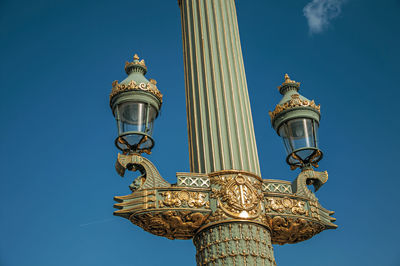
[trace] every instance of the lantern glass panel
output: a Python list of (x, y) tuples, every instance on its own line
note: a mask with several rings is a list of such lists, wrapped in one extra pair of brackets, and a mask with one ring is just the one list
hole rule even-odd
[[(283, 139), (286, 150), (288, 155), (294, 152), (304, 161), (314, 153), (315, 149), (306, 149), (309, 148), (318, 148), (317, 140), (317, 136), (318, 124), (314, 120), (307, 118), (298, 118), (285, 122), (279, 129), (279, 134)], [(300, 149), (300, 151), (296, 151)]]
[(119, 105), (118, 104), (119, 126), (119, 134), (122, 134), (126, 132), (132, 131), (141, 132), (145, 132), (146, 122), (147, 104), (139, 102), (126, 102)]
[[(154, 121), (157, 116), (157, 110), (151, 105), (147, 103), (139, 102), (134, 102), (126, 102), (118, 105), (117, 116), (119, 135), (122, 139), (126, 141), (131, 147), (136, 147), (140, 142), (140, 148), (142, 149), (149, 148), (153, 145), (153, 141), (148, 137), (147, 140), (143, 140), (146, 135), (151, 137), (153, 130), (153, 125)], [(122, 148), (120, 149), (129, 149), (122, 141), (117, 144)]]

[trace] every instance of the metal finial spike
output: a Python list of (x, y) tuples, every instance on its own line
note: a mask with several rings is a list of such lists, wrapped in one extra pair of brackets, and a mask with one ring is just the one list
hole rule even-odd
[(136, 54), (135, 53), (133, 59), (135, 60), (139, 60), (139, 56)]

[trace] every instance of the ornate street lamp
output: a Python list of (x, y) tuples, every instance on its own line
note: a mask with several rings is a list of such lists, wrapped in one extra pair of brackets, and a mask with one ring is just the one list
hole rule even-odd
[(118, 136), (115, 143), (122, 152), (118, 157), (115, 166), (118, 173), (123, 177), (126, 171), (140, 171), (141, 175), (134, 180), (130, 187), (132, 194), (114, 197), (116, 202), (114, 215), (121, 216), (150, 233), (170, 239), (192, 239), (196, 247), (196, 260), (198, 265), (259, 265), (276, 266), (272, 244), (296, 243), (307, 240), (324, 230), (336, 228), (332, 212), (322, 207), (314, 193), (308, 187), (311, 183), (317, 191), (328, 179), (328, 172), (319, 172), (312, 170), (323, 156), (318, 147), (317, 133), (321, 108), (298, 93), (299, 84), (285, 75), (285, 82), (278, 88), (283, 98), (270, 115), (273, 127), (283, 139), (287, 152), (287, 163), (294, 169), (301, 166), (302, 171), (292, 182), (288, 181), (262, 178), (260, 168), (238, 30), (234, 0), (178, 0), (181, 11), (185, 77), (186, 107), (187, 111), (190, 173), (176, 172), (177, 182), (172, 185), (164, 179), (150, 160), (142, 156), (143, 152), (149, 153), (154, 145), (152, 137), (153, 125), (162, 104), (162, 97), (153, 79), (147, 80), (144, 76), (147, 70), (145, 63), (135, 54), (133, 62), (127, 62), (124, 69), (129, 76), (120, 83), (113, 81), (110, 104), (118, 125)]
[(153, 124), (158, 115), (162, 102), (162, 95), (157, 88), (155, 79), (147, 80), (144, 76), (147, 70), (144, 60), (139, 61), (139, 56), (135, 54), (132, 62), (126, 62), (125, 67), (125, 71), (129, 76), (119, 84), (117, 80), (112, 83), (112, 91), (110, 95), (110, 104), (113, 114), (117, 121), (118, 131), (118, 136), (115, 141), (115, 144), (124, 154), (145, 152), (149, 154), (154, 145), (154, 141), (152, 135), (154, 125)]
[(303, 169), (313, 166), (318, 167), (318, 161), (322, 159), (322, 153), (318, 146), (318, 129), (320, 117), (320, 106), (315, 104), (314, 100), (309, 100), (298, 93), (301, 83), (291, 80), (287, 73), (285, 75), (285, 81), (278, 88), (283, 97), (273, 112), (269, 112), (271, 122), (273, 127), (282, 138), (287, 152), (287, 162), (293, 170), (299, 167)]

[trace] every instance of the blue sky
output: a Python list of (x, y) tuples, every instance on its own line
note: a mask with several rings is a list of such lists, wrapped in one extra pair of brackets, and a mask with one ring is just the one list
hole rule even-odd
[[(133, 179), (121, 179), (113, 169), (118, 150), (113, 145), (117, 130), (108, 102), (112, 81), (125, 79), (124, 63), (137, 53), (147, 61), (148, 71), (147, 77), (156, 79), (164, 97), (161, 117), (156, 120), (154, 136), (156, 145), (150, 158), (168, 182), (175, 183), (175, 172), (189, 171), (180, 16), (177, 0), (117, 1), (70, 1), (60, 0), (17, 1), (1, 0), (0, 5), (0, 75), (2, 100), (0, 106), (0, 160), (1, 164), (0, 193), (0, 265), (9, 266), (32, 265), (194, 265), (195, 250), (191, 241), (173, 241), (154, 236), (118, 217), (113, 217), (113, 196), (129, 194), (128, 185)], [(398, 220), (400, 219), (398, 189), (400, 184), (397, 161), (399, 145), (399, 116), (398, 105), (400, 48), (400, 1), (396, 0), (329, 0), (236, 1), (240, 33), (261, 168), (263, 178), (294, 179), (297, 173), (286, 165), (283, 144), (270, 125), (268, 113), (281, 98), (276, 88), (283, 80), (284, 72), (302, 84), (300, 93), (321, 104), (320, 146), (325, 155), (319, 169), (329, 171), (329, 180), (317, 194), (324, 208), (336, 211), (338, 229), (323, 232), (312, 239), (295, 245), (274, 246), (277, 265), (400, 265)]]

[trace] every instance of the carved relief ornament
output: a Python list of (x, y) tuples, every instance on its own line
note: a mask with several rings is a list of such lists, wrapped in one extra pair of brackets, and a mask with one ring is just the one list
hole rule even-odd
[(276, 116), (278, 114), (283, 111), (297, 107), (310, 107), (317, 111), (319, 114), (320, 112), (320, 105), (316, 105), (314, 101), (314, 100), (309, 101), (309, 100), (301, 100), (299, 94), (294, 94), (290, 97), (292, 98), (287, 102), (281, 105), (280, 104), (276, 105), (275, 110), (271, 112), (270, 110), (269, 114), (271, 119), (273, 120)]
[(319, 223), (307, 220), (302, 218), (277, 216), (271, 217), (267, 215), (265, 220), (269, 227), (271, 231), (272, 243), (275, 244), (297, 243), (309, 239), (319, 233), (325, 229), (325, 227)]
[(261, 184), (256, 185), (251, 182), (248, 177), (239, 174), (235, 176), (219, 176), (211, 178), (211, 183), (219, 185), (220, 189), (213, 188), (212, 191), (211, 197), (218, 198), (218, 206), (228, 215), (234, 218), (250, 219), (255, 218), (261, 214), (261, 204), (262, 194), (257, 190), (261, 190)]
[(201, 192), (194, 192), (186, 191), (182, 190), (184, 191), (167, 191), (159, 193), (164, 197), (161, 201), (160, 199), (159, 203), (160, 207), (182, 207), (199, 208), (203, 207), (205, 208), (209, 208), (209, 202), (206, 198), (206, 194)]
[(132, 80), (127, 84), (119, 84), (117, 80), (115, 80), (112, 84), (112, 90), (110, 96), (110, 100), (115, 96), (120, 93), (128, 91), (135, 91), (133, 90), (149, 92), (159, 99), (159, 100), (162, 104), (162, 99), (163, 95), (161, 93), (157, 88), (155, 80), (150, 80), (149, 83), (137, 83), (133, 80)]
[(266, 205), (265, 207), (267, 212), (272, 212), (287, 213), (295, 215), (308, 215), (308, 211), (305, 208), (305, 202), (301, 200), (293, 199), (286, 197), (281, 198), (279, 197), (267, 197), (266, 200)]
[(204, 222), (208, 216), (208, 214), (198, 212), (184, 211), (164, 211), (162, 212), (150, 212), (142, 214), (133, 215), (129, 218), (132, 223), (142, 228), (146, 231), (155, 235), (166, 237), (169, 239), (189, 239), (193, 237), (196, 231)]

